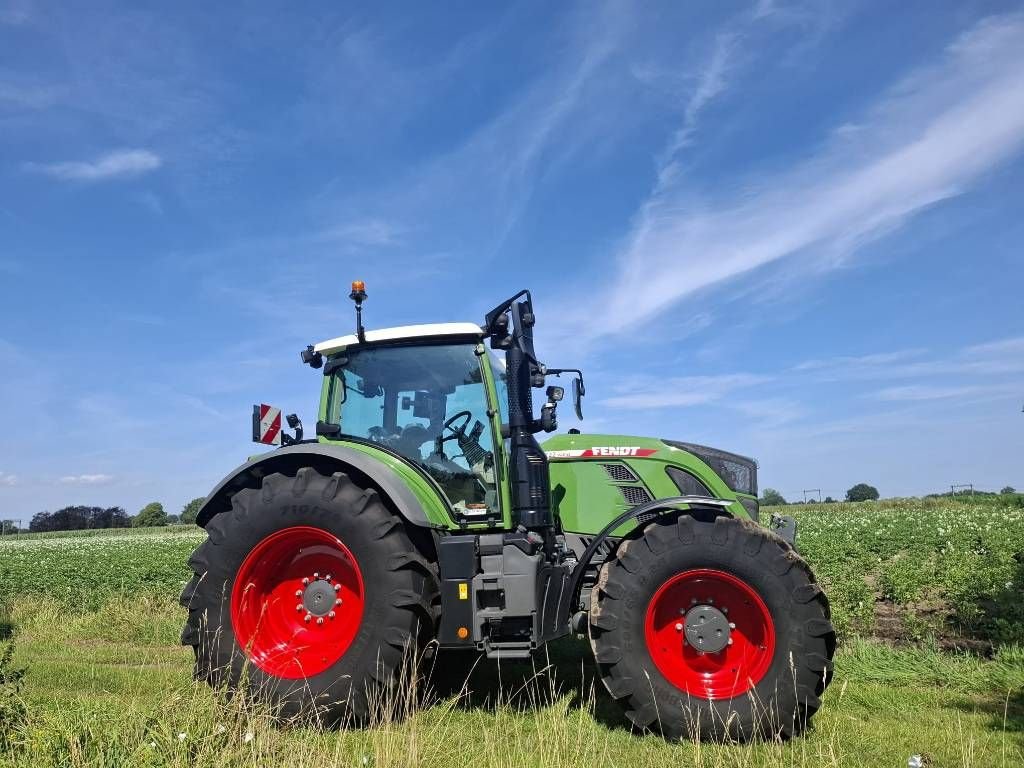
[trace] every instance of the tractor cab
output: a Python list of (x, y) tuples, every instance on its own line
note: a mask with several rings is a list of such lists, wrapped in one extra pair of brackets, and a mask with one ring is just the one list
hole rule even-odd
[(466, 322), (401, 327), (366, 332), (361, 343), (355, 334), (317, 344), (315, 351), (326, 356), (322, 416), (317, 428), (318, 434), (333, 440), (367, 443), (400, 456), (426, 472), (441, 489), (458, 515), (470, 517), (500, 516), (498, 473), (501, 401), (496, 394), (495, 381), (505, 374), (482, 349), (480, 327)]

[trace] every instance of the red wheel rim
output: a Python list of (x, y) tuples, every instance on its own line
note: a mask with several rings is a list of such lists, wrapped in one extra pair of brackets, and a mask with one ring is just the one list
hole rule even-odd
[(344, 655), (358, 632), (364, 610), (365, 596), (362, 576), (357, 560), (341, 540), (325, 530), (307, 526), (296, 526), (277, 531), (259, 542), (244, 560), (237, 574), (231, 596), (231, 620), (236, 639), (254, 665), (265, 672), (280, 678), (295, 679), (310, 677), (328, 669)]
[[(692, 696), (712, 700), (732, 698), (748, 691), (763, 678), (771, 664), (775, 648), (774, 624), (766, 605), (755, 591), (744, 581), (726, 572), (709, 569), (696, 569), (680, 573), (667, 580), (654, 594), (646, 611), (645, 637), (648, 650), (657, 668), (668, 681)], [(709, 605), (723, 612), (733, 627), (728, 635), (732, 642), (717, 652), (700, 652), (687, 641), (683, 630), (686, 612), (700, 605)]]

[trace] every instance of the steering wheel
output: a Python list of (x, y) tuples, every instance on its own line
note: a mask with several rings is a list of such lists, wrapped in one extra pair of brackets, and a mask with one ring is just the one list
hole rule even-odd
[[(439, 438), (442, 442), (450, 440), (464, 437), (468, 426), (472, 418), (472, 413), (467, 410), (463, 410), (454, 414), (445, 421), (442, 426), (442, 432), (446, 429), (452, 431), (451, 435), (442, 436)], [(455, 422), (462, 418), (462, 423), (456, 426)]]

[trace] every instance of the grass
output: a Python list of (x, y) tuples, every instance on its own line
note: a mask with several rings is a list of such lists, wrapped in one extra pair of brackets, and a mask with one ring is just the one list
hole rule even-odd
[[(978, 502), (941, 498), (868, 503), (790, 506), (777, 510), (798, 517), (800, 547), (828, 591), (842, 640), (836, 661), (836, 678), (810, 733), (791, 742), (746, 745), (670, 744), (656, 736), (634, 734), (595, 678), (588, 644), (570, 639), (550, 646), (550, 666), (481, 663), (466, 690), (434, 691), (432, 705), (398, 713), (384, 705), (376, 727), (341, 731), (276, 728), (258, 708), (239, 700), (222, 702), (205, 686), (191, 682), (191, 653), (176, 644), (183, 615), (174, 600), (188, 576), (186, 560), (204, 533), (187, 527), (0, 539), (0, 646), (15, 626), (17, 651), (12, 669), (28, 668), (17, 698), (28, 706), (28, 723), (12, 733), (19, 750), (0, 755), (0, 766), (297, 766), (502, 765), (843, 766), (905, 765), (910, 754), (924, 754), (933, 766), (1016, 766), (1024, 761), (1024, 508), (999, 499)], [(0, 681), (0, 698), (12, 694)]]
[(207, 687), (190, 681), (191, 654), (176, 644), (181, 614), (164, 600), (110, 600), (98, 610), (68, 615), (58, 604), (21, 599), (14, 604), (13, 623), (18, 627), (16, 663), (28, 667), (23, 696), (29, 709), (29, 725), (17, 735), (21, 750), (0, 758), (0, 766), (323, 766), (521, 766), (642, 765), (661, 766), (862, 766), (905, 765), (910, 754), (926, 754), (935, 766), (1015, 766), (1024, 763), (1024, 650), (1007, 646), (990, 659), (931, 648), (898, 649), (865, 641), (849, 642), (837, 655), (836, 679), (810, 734), (790, 742), (746, 745), (670, 744), (656, 736), (631, 733), (594, 678), (589, 648), (575, 639), (553, 645), (550, 669), (524, 665), (479, 666), (470, 682), (471, 692), (439, 697), (435, 704), (397, 717), (386, 706), (376, 727), (335, 731), (274, 727), (258, 708), (219, 700)]

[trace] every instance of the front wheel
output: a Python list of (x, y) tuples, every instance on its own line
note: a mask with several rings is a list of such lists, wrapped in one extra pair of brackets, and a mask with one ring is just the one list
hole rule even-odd
[(232, 507), (206, 523), (208, 537), (189, 560), (194, 575), (180, 598), (189, 611), (181, 642), (195, 648), (196, 677), (234, 692), (247, 680), (249, 690), (269, 701), (282, 718), (317, 716), (320, 720), (364, 722), (371, 716), (377, 691), (391, 683), (407, 657), (431, 638), (433, 631), (433, 603), (438, 589), (435, 571), (414, 548), (400, 518), (391, 512), (373, 489), (359, 486), (341, 472), (328, 477), (305, 467), (294, 478), (275, 474), (264, 479), (261, 487), (241, 490), (232, 498)]
[(820, 696), (830, 680), (835, 640), (827, 600), (803, 560), (782, 540), (757, 525), (723, 517), (703, 522), (686, 515), (676, 519), (660, 519), (647, 525), (640, 536), (625, 539), (601, 571), (591, 598), (591, 641), (603, 681), (611, 694), (625, 706), (627, 716), (637, 727), (657, 729), (670, 738), (744, 739), (795, 735), (803, 729), (820, 706)]

